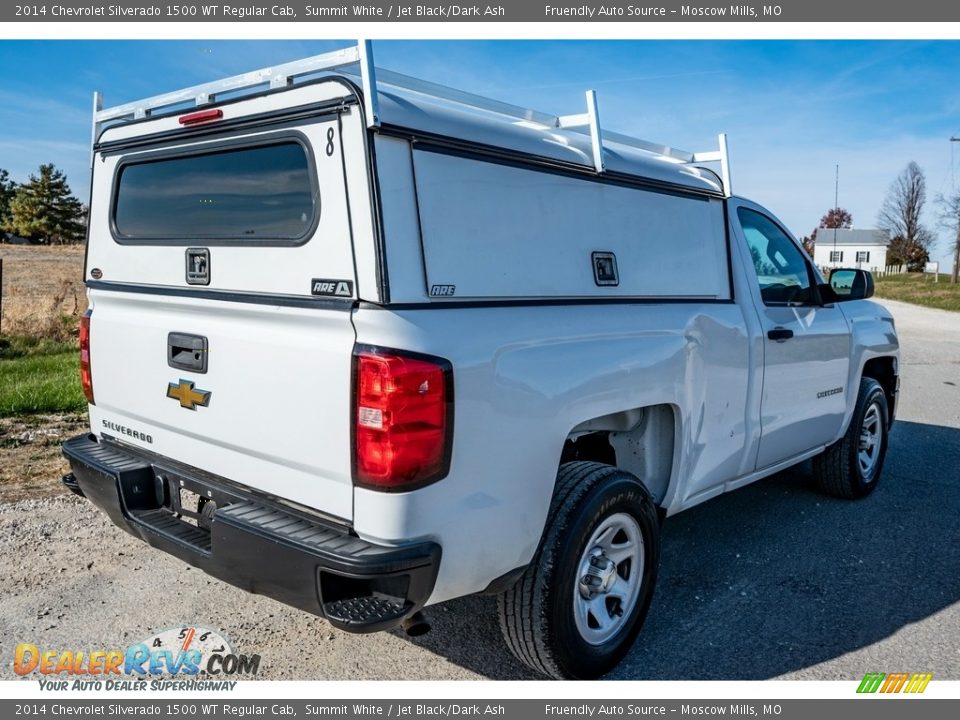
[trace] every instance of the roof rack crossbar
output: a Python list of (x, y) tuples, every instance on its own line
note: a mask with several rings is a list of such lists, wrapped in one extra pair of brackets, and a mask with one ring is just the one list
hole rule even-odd
[(587, 90), (585, 95), (587, 108), (585, 113), (574, 115), (561, 116), (557, 118), (556, 127), (564, 129), (575, 129), (586, 128), (591, 140), (591, 148), (594, 167), (597, 173), (602, 173), (605, 169), (603, 154), (603, 135), (600, 125), (597, 97), (595, 90)]
[(297, 79), (316, 73), (337, 71), (359, 77), (364, 96), (365, 123), (369, 129), (380, 128), (380, 88), (392, 86), (458, 105), (541, 126), (545, 129), (561, 129), (586, 134), (590, 137), (594, 171), (604, 173), (604, 143), (630, 147), (668, 158), (680, 164), (719, 163), (723, 194), (728, 197), (732, 194), (727, 138), (724, 133), (718, 136), (718, 149), (702, 152), (690, 152), (601, 128), (597, 96), (594, 90), (586, 91), (586, 112), (574, 115), (559, 116), (492, 99), (376, 67), (371, 42), (365, 39), (354, 46), (184, 89), (107, 109), (102, 109), (102, 95), (94, 94), (93, 129), (94, 144), (106, 123), (118, 123), (145, 118), (159, 111), (170, 110), (181, 104), (205, 105), (216, 101), (218, 95), (266, 86), (272, 89), (289, 86)]
[(724, 193), (728, 198), (731, 194), (730, 188), (731, 186), (730, 167), (728, 149), (727, 136), (725, 132), (718, 135), (718, 150), (704, 152), (694, 153), (691, 162), (699, 163), (702, 162), (719, 162), (721, 169), (721, 177)]

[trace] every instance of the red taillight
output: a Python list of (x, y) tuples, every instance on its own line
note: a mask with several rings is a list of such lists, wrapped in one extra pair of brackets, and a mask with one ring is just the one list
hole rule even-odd
[(357, 351), (354, 358), (355, 397), (353, 418), (355, 442), (354, 475), (356, 484), (384, 491), (406, 491), (442, 479), (449, 470), (453, 418), (452, 371), (450, 364), (442, 359), (365, 347)]
[(80, 376), (83, 392), (89, 404), (95, 404), (94, 400), (91, 369), (90, 348), (90, 323), (92, 311), (88, 310), (80, 319), (79, 334), (80, 356)]
[(180, 116), (177, 121), (182, 125), (186, 126), (223, 119), (223, 109), (208, 109)]

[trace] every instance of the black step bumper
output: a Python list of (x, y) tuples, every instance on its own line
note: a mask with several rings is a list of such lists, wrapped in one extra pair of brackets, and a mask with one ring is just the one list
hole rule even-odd
[[(226, 582), (326, 618), (334, 627), (353, 632), (371, 632), (393, 628), (422, 608), (433, 589), (440, 563), (440, 546), (431, 542), (399, 547), (378, 546), (354, 536), (349, 529), (253, 493), (246, 488), (158, 456), (85, 435), (68, 440), (62, 448), (73, 470), (64, 483), (103, 510), (115, 524), (148, 543)], [(181, 505), (182, 490), (210, 504), (206, 514), (192, 511)]]

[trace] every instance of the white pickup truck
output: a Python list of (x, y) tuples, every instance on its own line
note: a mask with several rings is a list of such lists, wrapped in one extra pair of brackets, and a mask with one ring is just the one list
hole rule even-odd
[(467, 94), (374, 68), (368, 43), (357, 47), (109, 109), (95, 101), (90, 224), (85, 273), (91, 307), (81, 326), (81, 374), (89, 405), (91, 432), (64, 444), (73, 472), (63, 480), (131, 534), (234, 585), (317, 614), (344, 631), (426, 630), (422, 607), (476, 593), (498, 594), (502, 629), (511, 650), (534, 670), (558, 678), (594, 678), (610, 670), (628, 651), (647, 613), (656, 580), (663, 518), (810, 458), (821, 488), (844, 499), (867, 496), (879, 480), (898, 391), (898, 342), (891, 314), (870, 300), (873, 279), (862, 270), (836, 270), (826, 284), (801, 247), (767, 209), (731, 194), (725, 138), (717, 151), (690, 153), (604, 130), (592, 91), (582, 115), (554, 116)]

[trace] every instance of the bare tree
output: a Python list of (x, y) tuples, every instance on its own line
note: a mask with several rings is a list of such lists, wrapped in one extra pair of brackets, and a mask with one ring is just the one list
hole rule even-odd
[(918, 246), (928, 252), (935, 236), (921, 223), (921, 216), (926, 200), (926, 184), (923, 170), (912, 160), (891, 184), (878, 216), (878, 223), (881, 228), (887, 230), (892, 237), (900, 237), (910, 246)]
[(951, 284), (957, 284), (960, 280), (960, 192), (950, 196), (939, 195), (936, 201), (939, 208), (939, 221), (941, 226), (954, 233), (953, 248), (954, 258), (951, 273)]

